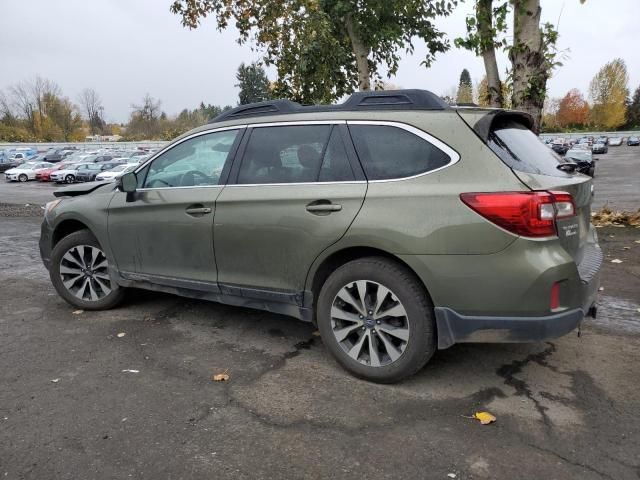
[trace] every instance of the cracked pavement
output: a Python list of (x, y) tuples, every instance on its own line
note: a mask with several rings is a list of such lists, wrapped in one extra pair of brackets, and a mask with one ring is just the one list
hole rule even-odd
[[(57, 296), (39, 259), (37, 247), (40, 219), (28, 208), (5, 206), (0, 209), (0, 276), (2, 283), (0, 325), (0, 477), (5, 479), (200, 478), (444, 478), (451, 472), (458, 478), (640, 479), (640, 312), (640, 233), (640, 229), (607, 228), (598, 230), (606, 256), (599, 319), (585, 322), (580, 337), (575, 333), (551, 342), (527, 345), (458, 345), (438, 353), (423, 371), (399, 385), (375, 385), (350, 377), (331, 358), (311, 325), (273, 314), (141, 291), (131, 291), (125, 304), (114, 311), (78, 314)], [(480, 409), (492, 412), (499, 420), (487, 427), (465, 417)], [(214, 383), (210, 376), (228, 369), (230, 382)], [(612, 257), (623, 260), (622, 264), (610, 264)]]

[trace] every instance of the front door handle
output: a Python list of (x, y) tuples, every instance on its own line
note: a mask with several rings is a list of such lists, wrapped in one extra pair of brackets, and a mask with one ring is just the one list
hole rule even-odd
[(320, 200), (309, 203), (306, 207), (306, 210), (311, 213), (318, 214), (328, 214), (332, 212), (342, 211), (342, 205), (338, 204), (334, 204), (327, 200)]
[(212, 209), (208, 207), (200, 206), (191, 206), (193, 207), (189, 207), (184, 211), (188, 214), (194, 216), (199, 216), (211, 213)]

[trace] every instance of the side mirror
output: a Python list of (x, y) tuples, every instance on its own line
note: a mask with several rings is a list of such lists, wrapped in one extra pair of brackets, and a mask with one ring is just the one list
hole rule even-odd
[(134, 172), (130, 172), (125, 174), (120, 177), (120, 187), (122, 191), (128, 193), (132, 193), (136, 191), (137, 187), (137, 178)]

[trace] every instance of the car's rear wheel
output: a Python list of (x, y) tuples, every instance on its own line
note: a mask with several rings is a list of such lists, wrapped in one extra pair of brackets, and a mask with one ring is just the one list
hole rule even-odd
[(113, 281), (109, 274), (109, 261), (99, 243), (89, 230), (80, 230), (65, 237), (54, 247), (51, 257), (50, 277), (55, 288), (61, 297), (74, 306), (89, 310), (99, 310), (113, 308), (120, 303), (124, 295), (124, 290)]
[(21, 182), (27, 182), (28, 180), (28, 176), (25, 174), (21, 174), (20, 176), (19, 174), (18, 180)]
[(422, 368), (432, 356), (436, 348), (436, 331), (432, 305), (424, 288), (414, 274), (401, 265), (383, 257), (369, 257), (348, 262), (333, 272), (322, 287), (317, 304), (317, 321), (319, 330), (326, 346), (342, 366), (356, 376), (368, 380), (381, 383), (393, 383), (412, 375)]
[(71, 184), (75, 182), (75, 177), (73, 174), (69, 174), (65, 176), (65, 181), (67, 184)]

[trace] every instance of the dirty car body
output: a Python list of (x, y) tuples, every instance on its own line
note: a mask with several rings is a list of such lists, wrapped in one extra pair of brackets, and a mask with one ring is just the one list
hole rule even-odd
[(239, 107), (184, 135), (114, 183), (89, 183), (56, 191), (60, 199), (47, 205), (40, 243), (41, 254), (58, 292), (69, 302), (86, 309), (111, 308), (118, 303), (125, 287), (136, 287), (271, 311), (316, 323), (329, 350), (344, 367), (357, 376), (380, 382), (396, 382), (423, 367), (435, 350), (464, 342), (531, 342), (561, 336), (575, 329), (586, 315), (594, 313), (602, 256), (590, 218), (592, 178), (562, 167), (564, 161), (535, 138), (528, 115), (512, 111), (448, 107), (430, 92), (413, 90), (356, 93), (341, 106), (305, 107), (284, 100)]

